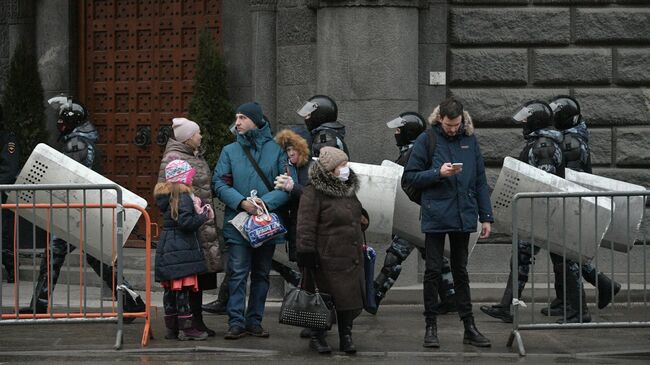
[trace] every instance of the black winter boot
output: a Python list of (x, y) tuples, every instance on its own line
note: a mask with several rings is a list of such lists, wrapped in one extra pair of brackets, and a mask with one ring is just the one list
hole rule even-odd
[(331, 348), (326, 340), (326, 331), (321, 331), (311, 330), (311, 336), (309, 344), (309, 347), (320, 354), (331, 354)]
[(463, 319), (464, 327), (465, 331), (464, 332), (463, 344), (470, 344), (477, 347), (490, 347), (491, 345), (490, 341), (484, 336), (479, 332), (475, 325), (473, 317), (468, 317)]
[(437, 322), (436, 317), (432, 319), (427, 319), (423, 344), (423, 347), (432, 348), (439, 348), (440, 346), (439, 340), (437, 334)]
[(200, 331), (206, 332), (210, 338), (216, 336), (216, 332), (208, 328), (205, 324), (203, 320), (202, 309), (202, 297), (203, 292), (200, 290), (197, 292), (190, 292), (189, 297), (189, 302), (191, 311), (193, 315), (193, 327)]
[(165, 339), (171, 340), (174, 339), (178, 339), (178, 326), (177, 315), (175, 314), (171, 314), (169, 315), (164, 315), (164, 319), (166, 330)]
[(352, 340), (351, 333), (353, 320), (356, 315), (352, 317), (352, 313), (356, 311), (337, 311), (338, 322), (338, 326), (340, 345), (340, 351), (341, 351), (347, 354), (355, 354), (356, 350), (355, 346)]
[(499, 319), (506, 323), (512, 323), (513, 317), (510, 311), (510, 306), (512, 302), (513, 297), (512, 282), (512, 273), (510, 273), (509, 277), (506, 283), (506, 287), (502, 296), (500, 303), (490, 306), (484, 305), (480, 307), (480, 310), (491, 317)]

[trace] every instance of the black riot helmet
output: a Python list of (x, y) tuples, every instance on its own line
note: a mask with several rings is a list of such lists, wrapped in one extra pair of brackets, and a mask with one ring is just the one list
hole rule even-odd
[(581, 115), (580, 106), (576, 99), (565, 95), (558, 95), (549, 104), (553, 112), (553, 122), (556, 129), (563, 130), (571, 128), (579, 124), (581, 119)]
[(404, 112), (394, 119), (385, 124), (390, 128), (398, 128), (400, 132), (395, 134), (396, 141), (398, 147), (404, 146), (414, 142), (415, 140), (426, 128), (425, 120), (421, 115), (415, 112)]
[(338, 110), (337, 105), (333, 99), (324, 95), (315, 95), (308, 100), (297, 113), (302, 117), (305, 118), (305, 124), (310, 132), (325, 123), (337, 121), (338, 115)]
[(57, 128), (62, 135), (72, 132), (76, 127), (87, 121), (88, 117), (87, 109), (79, 102), (75, 101), (70, 97), (56, 97), (49, 100), (50, 105), (60, 105), (58, 108), (58, 113)]
[(551, 107), (546, 102), (538, 100), (532, 100), (524, 104), (524, 105), (513, 117), (514, 122), (523, 124), (523, 132), (525, 136), (537, 130), (551, 126), (553, 119), (553, 113)]

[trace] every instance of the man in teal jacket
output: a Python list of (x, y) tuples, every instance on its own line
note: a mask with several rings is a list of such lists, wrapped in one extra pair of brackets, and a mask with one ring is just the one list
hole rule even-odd
[[(249, 151), (268, 181), (273, 181), (275, 177), (285, 172), (287, 155), (273, 139), (268, 121), (264, 118), (262, 110), (259, 104), (252, 102), (241, 105), (237, 108), (235, 126), (237, 133), (237, 140), (223, 148), (212, 179), (213, 189), (216, 195), (226, 206), (223, 226), (224, 238), (229, 249), (228, 267), (231, 275), (228, 285), (230, 296), (227, 307), (229, 319), (229, 329), (225, 336), (226, 339), (238, 339), (248, 334), (259, 337), (268, 337), (269, 333), (261, 327), (265, 303), (269, 287), (269, 274), (276, 244), (284, 243), (284, 237), (273, 239), (256, 248), (252, 247), (229, 221), (242, 211), (255, 215), (256, 209), (254, 205), (245, 199), (255, 190), (270, 212), (275, 211), (288, 201), (289, 195), (281, 190), (269, 189), (247, 156), (245, 150)], [(249, 272), (251, 279), (249, 300), (246, 307), (246, 285)]]
[(441, 276), (443, 251), (445, 243), (445, 236), (449, 234), (450, 248), (450, 259), (456, 294), (458, 313), (465, 326), (464, 343), (482, 347), (490, 346), (490, 341), (477, 330), (474, 322), (467, 269), (469, 235), (477, 230), (477, 217), (481, 224), (481, 238), (487, 238), (490, 234), (493, 217), (483, 159), (469, 113), (465, 112), (461, 103), (453, 98), (448, 98), (435, 109), (429, 118), (433, 128), (436, 144), (432, 156), (428, 155), (428, 136), (424, 132), (416, 139), (412, 152), (404, 171), (404, 180), (415, 188), (421, 190), (421, 228), (425, 236), (426, 265), (424, 279), (425, 330), (424, 347), (439, 347), (436, 317), (438, 313), (437, 304), (438, 287)]

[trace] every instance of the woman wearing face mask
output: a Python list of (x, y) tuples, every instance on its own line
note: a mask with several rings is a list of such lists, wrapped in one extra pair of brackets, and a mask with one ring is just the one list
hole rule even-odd
[[(351, 337), (352, 322), (360, 313), (365, 301), (365, 288), (363, 260), (362, 207), (356, 195), (359, 185), (356, 175), (348, 166), (348, 156), (342, 151), (332, 147), (322, 147), (319, 158), (309, 169), (310, 184), (305, 187), (299, 203), (297, 234), (297, 257), (299, 266), (307, 268), (306, 275), (310, 276), (312, 271), (319, 290), (332, 296), (336, 308), (340, 345), (340, 350), (348, 354), (354, 354), (356, 350)], [(320, 353), (327, 353), (331, 351), (325, 339), (324, 332), (314, 331), (309, 347)]]

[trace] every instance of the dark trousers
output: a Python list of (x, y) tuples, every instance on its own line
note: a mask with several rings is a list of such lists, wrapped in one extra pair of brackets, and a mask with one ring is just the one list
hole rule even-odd
[(469, 278), (467, 270), (469, 233), (457, 232), (450, 232), (446, 233), (426, 233), (425, 238), (425, 253), (426, 253), (423, 295), (425, 308), (424, 315), (427, 323), (433, 322), (437, 315), (438, 291), (441, 280), (443, 264), (443, 255), (445, 240), (445, 236), (449, 234), (450, 246), (450, 262), (454, 283), (458, 312), (461, 319), (472, 317), (472, 308), (469, 284)]

